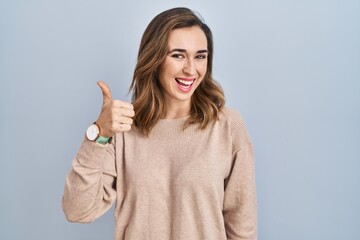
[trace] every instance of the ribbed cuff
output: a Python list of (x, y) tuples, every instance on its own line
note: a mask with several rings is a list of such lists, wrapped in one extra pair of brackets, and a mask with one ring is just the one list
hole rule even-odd
[(84, 139), (77, 154), (77, 158), (81, 165), (91, 168), (93, 168), (98, 169), (103, 167), (104, 158), (106, 153), (108, 150), (109, 144), (100, 144), (96, 142), (91, 141), (84, 137)]

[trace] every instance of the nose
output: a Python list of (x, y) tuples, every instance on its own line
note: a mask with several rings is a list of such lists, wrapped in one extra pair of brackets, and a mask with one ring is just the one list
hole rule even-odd
[(190, 75), (194, 75), (196, 74), (196, 70), (194, 61), (192, 59), (188, 58), (185, 63), (183, 69), (183, 73)]

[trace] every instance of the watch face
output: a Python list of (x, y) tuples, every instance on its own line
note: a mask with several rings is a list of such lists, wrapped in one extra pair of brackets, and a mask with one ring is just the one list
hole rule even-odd
[(98, 137), (99, 131), (99, 127), (98, 129), (97, 125), (93, 124), (87, 129), (86, 135), (89, 140), (93, 141)]

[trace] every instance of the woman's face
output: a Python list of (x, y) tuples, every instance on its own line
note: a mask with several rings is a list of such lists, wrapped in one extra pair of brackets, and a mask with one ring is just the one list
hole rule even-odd
[(190, 106), (191, 97), (196, 88), (198, 87), (204, 76), (206, 74), (208, 57), (207, 42), (206, 36), (199, 26), (195, 26), (193, 27), (175, 29), (170, 33), (168, 41), (168, 53), (164, 61), (160, 67), (159, 76), (159, 81), (164, 93), (166, 103), (171, 105), (169, 106), (175, 106), (172, 104), (181, 104), (181, 106)]

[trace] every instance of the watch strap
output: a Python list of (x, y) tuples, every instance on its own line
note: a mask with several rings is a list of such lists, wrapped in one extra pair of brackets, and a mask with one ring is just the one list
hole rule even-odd
[(102, 144), (106, 144), (109, 140), (111, 138), (107, 138), (99, 135), (97, 139), (96, 138), (96, 142)]

